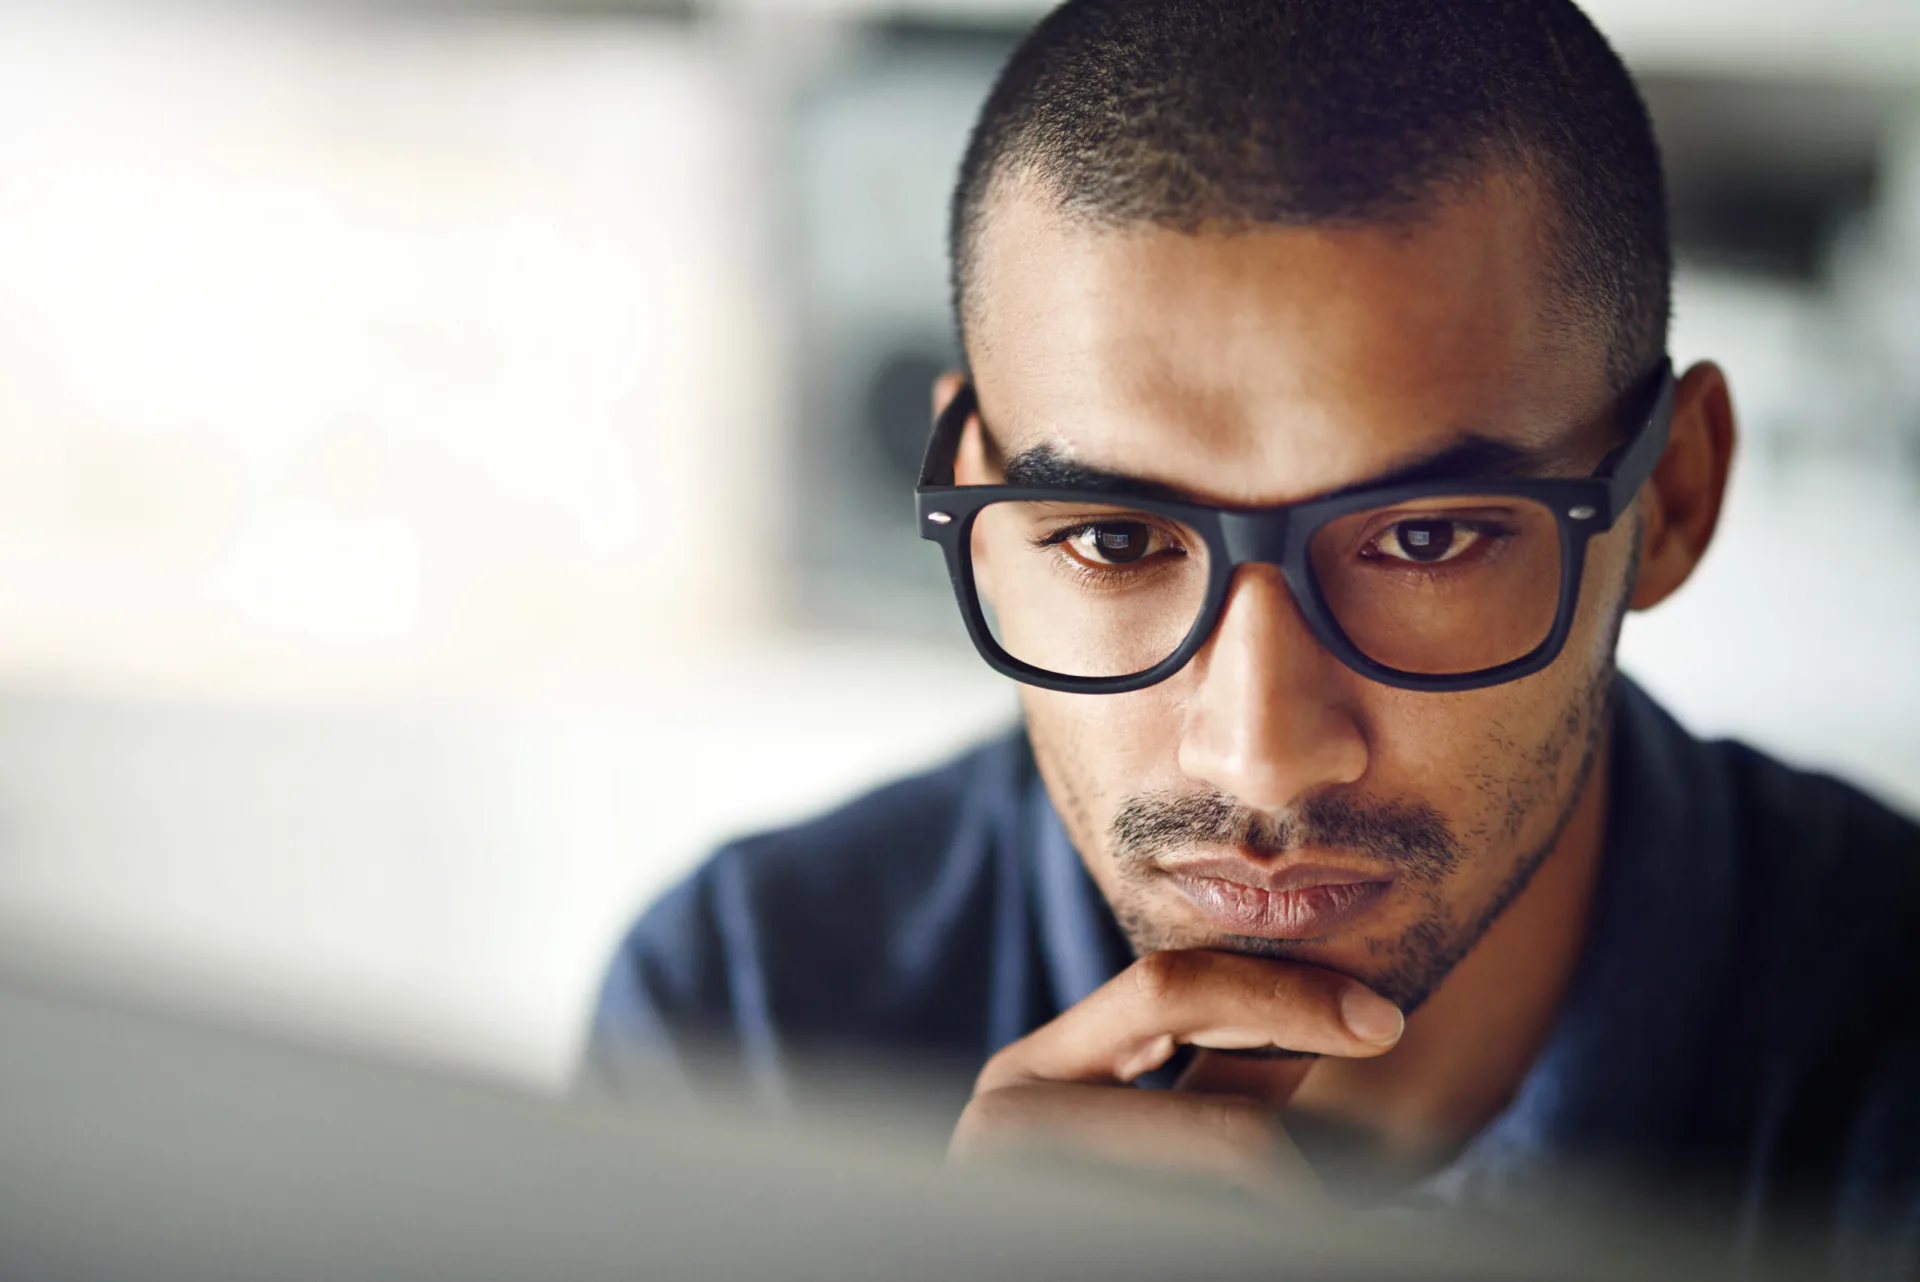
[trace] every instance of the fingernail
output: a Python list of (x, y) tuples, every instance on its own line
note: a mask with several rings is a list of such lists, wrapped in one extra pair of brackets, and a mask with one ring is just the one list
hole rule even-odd
[(1120, 1068), (1118, 1075), (1121, 1081), (1130, 1082), (1142, 1074), (1158, 1068), (1171, 1058), (1176, 1048), (1175, 1040), (1170, 1034), (1156, 1038), (1147, 1044)]
[(1363, 986), (1351, 985), (1341, 994), (1340, 1007), (1343, 1020), (1350, 1031), (1359, 1039), (1373, 1044), (1388, 1045), (1398, 1042), (1404, 1030), (1405, 1018), (1396, 1006)]

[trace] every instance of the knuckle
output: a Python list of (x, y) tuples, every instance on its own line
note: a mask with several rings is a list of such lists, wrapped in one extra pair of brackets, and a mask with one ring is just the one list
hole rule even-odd
[(1333, 1011), (1335, 998), (1332, 985), (1324, 981), (1321, 976), (1297, 967), (1284, 967), (1269, 979), (1269, 997), (1277, 1004), (1288, 1007), (1297, 1007), (1304, 1001)]
[(1196, 1122), (1198, 1129), (1221, 1147), (1256, 1154), (1263, 1154), (1276, 1143), (1277, 1123), (1273, 1114), (1254, 1101), (1230, 1097), (1211, 1097), (1200, 1103)]
[(1132, 971), (1137, 996), (1148, 1005), (1159, 1006), (1178, 1000), (1192, 986), (1197, 965), (1194, 954), (1180, 951), (1163, 951), (1149, 954), (1135, 961)]
[(976, 1099), (991, 1093), (1023, 1075), (1017, 1065), (1020, 1043), (1016, 1042), (993, 1054), (982, 1067), (975, 1080), (973, 1090)]
[(953, 1132), (953, 1146), (958, 1150), (986, 1147), (999, 1139), (1025, 1133), (1028, 1128), (1027, 1109), (1017, 1090), (1001, 1089), (976, 1095), (963, 1110)]
[(1268, 996), (1275, 1007), (1290, 1014), (1297, 1020), (1318, 1020), (1326, 1027), (1336, 1031), (1341, 1041), (1349, 1040), (1339, 1006), (1340, 993), (1346, 981), (1329, 973), (1301, 967), (1285, 967), (1269, 981)]

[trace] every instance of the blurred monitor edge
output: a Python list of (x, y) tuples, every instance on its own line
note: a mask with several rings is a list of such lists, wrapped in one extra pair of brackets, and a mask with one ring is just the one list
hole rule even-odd
[(1696, 1278), (1711, 1267), (1702, 1245), (1670, 1231), (1472, 1224), (1421, 1213), (1369, 1218), (1364, 1231), (1333, 1211), (1302, 1217), (1238, 1194), (1009, 1168), (951, 1172), (878, 1141), (826, 1135), (800, 1123), (692, 1112), (672, 1089), (653, 1100), (547, 1102), (481, 1083), (357, 1061), (207, 1024), (172, 1019), (10, 967), (0, 981), (0, 1269), (9, 1279), (286, 1280), (681, 1277), (810, 1279), (1013, 1277), (1431, 1279)]

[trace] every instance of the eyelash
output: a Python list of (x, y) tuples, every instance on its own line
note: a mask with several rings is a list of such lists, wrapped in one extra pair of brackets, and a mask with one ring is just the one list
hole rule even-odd
[[(1149, 525), (1145, 522), (1089, 521), (1057, 530), (1030, 540), (1036, 550), (1058, 547), (1103, 525), (1123, 523)], [(1074, 572), (1089, 580), (1110, 582), (1117, 579), (1131, 577), (1126, 566), (1096, 566), (1067, 551), (1067, 556)], [(1186, 551), (1184, 541), (1176, 538), (1159, 526), (1148, 526), (1169, 544), (1169, 551), (1176, 551), (1184, 557)]]
[(1508, 527), (1493, 519), (1450, 515), (1443, 513), (1411, 512), (1404, 514), (1383, 514), (1384, 518), (1375, 530), (1362, 539), (1362, 546), (1373, 544), (1398, 527), (1428, 523), (1448, 523), (1479, 534), (1494, 537), (1514, 532)]
[[(1471, 564), (1485, 556), (1496, 554), (1500, 544), (1516, 536), (1520, 531), (1497, 522), (1456, 517), (1409, 515), (1389, 522), (1361, 542), (1362, 553), (1388, 535), (1399, 525), (1427, 521), (1446, 521), (1464, 528), (1479, 536), (1488, 544), (1487, 552), (1475, 555), (1465, 564)], [(1433, 581), (1464, 568), (1459, 557), (1437, 562), (1421, 562), (1398, 558), (1383, 553), (1365, 559), (1401, 574), (1425, 581)]]
[[(1412, 513), (1398, 516), (1367, 537), (1360, 546), (1368, 547), (1390, 533), (1397, 525), (1424, 520), (1449, 520), (1479, 535), (1487, 545), (1484, 553), (1470, 555), (1464, 562), (1458, 559), (1431, 563), (1411, 561), (1383, 554), (1367, 559), (1380, 570), (1390, 570), (1404, 580), (1419, 583), (1436, 583), (1460, 572), (1489, 555), (1497, 555), (1501, 545), (1519, 532), (1497, 521)], [(1120, 523), (1145, 525), (1169, 546), (1143, 566), (1100, 566), (1087, 561), (1068, 550), (1064, 553), (1071, 573), (1088, 583), (1115, 586), (1126, 580), (1138, 580), (1140, 569), (1153, 567), (1168, 551), (1184, 557), (1187, 543), (1159, 525), (1142, 521), (1126, 522), (1091, 520), (1064, 527), (1028, 540), (1036, 550), (1057, 548), (1104, 525)]]
[[(1383, 555), (1372, 559), (1382, 568), (1418, 582), (1436, 582), (1464, 568), (1458, 560), (1423, 563)], [(1109, 583), (1133, 576), (1125, 566), (1100, 566), (1089, 563), (1069, 551), (1068, 556), (1072, 572), (1089, 581)], [(1497, 550), (1498, 545), (1514, 536), (1518, 532), (1497, 522), (1435, 517), (1454, 521), (1485, 539), (1489, 543), (1488, 555)], [(1109, 522), (1090, 521), (1062, 528), (1030, 540), (1036, 550), (1058, 547)], [(1400, 524), (1421, 519), (1417, 516), (1407, 516), (1389, 523), (1367, 539), (1363, 546), (1370, 546)], [(1185, 549), (1181, 541), (1154, 526), (1174, 551), (1184, 555)]]

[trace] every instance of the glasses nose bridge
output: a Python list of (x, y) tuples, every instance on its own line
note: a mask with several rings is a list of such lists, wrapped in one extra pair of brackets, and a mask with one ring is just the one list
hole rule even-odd
[(1288, 511), (1226, 512), (1220, 515), (1221, 534), (1230, 565), (1235, 567), (1251, 562), (1269, 563), (1278, 566), (1285, 563), (1291, 532)]

